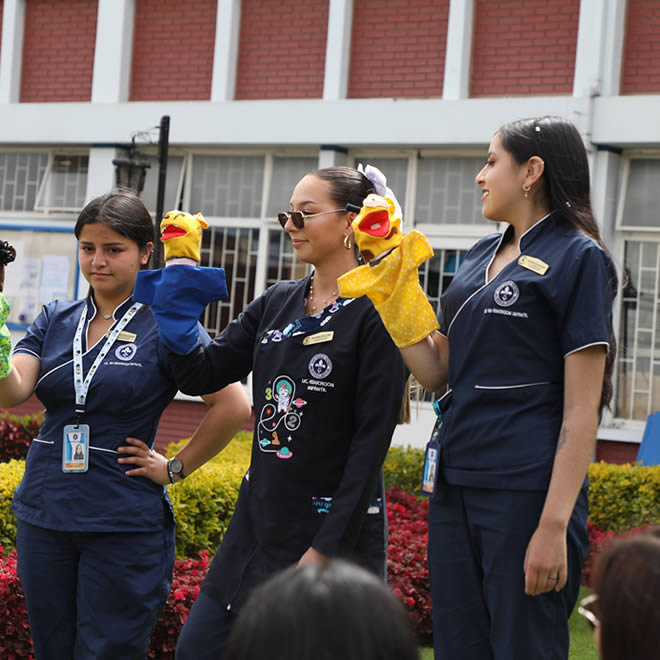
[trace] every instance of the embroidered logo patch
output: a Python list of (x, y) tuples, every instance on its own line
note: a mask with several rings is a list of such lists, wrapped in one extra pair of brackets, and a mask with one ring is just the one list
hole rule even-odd
[(515, 282), (509, 280), (500, 285), (495, 291), (494, 296), (494, 300), (496, 304), (502, 307), (508, 307), (514, 304), (519, 299), (519, 289)]
[(117, 359), (124, 361), (130, 361), (135, 355), (137, 351), (137, 347), (135, 343), (132, 343), (119, 346), (115, 349), (115, 355)]
[(316, 379), (322, 379), (327, 377), (332, 372), (332, 361), (326, 354), (320, 353), (313, 356), (309, 362), (308, 366), (308, 370), (311, 376)]

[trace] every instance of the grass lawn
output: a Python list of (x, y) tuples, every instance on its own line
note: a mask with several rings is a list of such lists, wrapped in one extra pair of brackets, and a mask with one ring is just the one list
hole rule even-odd
[[(569, 621), (570, 639), (570, 647), (569, 660), (598, 660), (598, 654), (594, 644), (592, 632), (585, 620), (577, 612), (577, 605)], [(433, 650), (429, 648), (420, 648), (420, 660), (433, 660)], [(589, 589), (582, 587), (580, 593), (578, 601), (590, 593)]]

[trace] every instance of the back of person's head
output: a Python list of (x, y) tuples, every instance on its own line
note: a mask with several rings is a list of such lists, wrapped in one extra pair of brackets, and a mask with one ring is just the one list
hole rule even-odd
[(597, 557), (594, 573), (593, 584), (597, 597), (592, 608), (600, 623), (598, 631), (601, 660), (650, 660), (660, 657), (660, 526), (615, 542)]
[(141, 251), (145, 250), (150, 242), (154, 242), (154, 226), (150, 214), (138, 196), (130, 190), (116, 190), (91, 200), (80, 212), (74, 230), (75, 236), (79, 239), (84, 226), (95, 223), (101, 223), (109, 227), (121, 235), (135, 242)]
[(280, 572), (254, 591), (239, 615), (222, 660), (361, 660), (418, 660), (416, 639), (412, 624), (404, 608), (382, 581), (364, 569), (346, 561), (334, 559), (298, 568), (294, 566)]

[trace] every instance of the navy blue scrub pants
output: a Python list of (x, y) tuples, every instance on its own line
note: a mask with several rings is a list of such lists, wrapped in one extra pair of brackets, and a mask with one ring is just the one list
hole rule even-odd
[(152, 633), (170, 589), (174, 557), (174, 523), (157, 532), (115, 533), (78, 533), (60, 532), (34, 526), (19, 520), (17, 527), (18, 572), (25, 595), (36, 660), (141, 660), (146, 657)]
[(578, 597), (583, 561), (589, 543), (586, 528), (588, 505), (586, 489), (582, 489), (567, 531), (568, 581), (562, 591), (533, 596), (525, 596), (523, 563), (527, 545), (538, 524), (546, 492), (487, 489), (445, 485), (441, 495), (429, 505), (429, 566), (433, 611), (434, 660), (567, 660), (569, 650), (568, 619)]

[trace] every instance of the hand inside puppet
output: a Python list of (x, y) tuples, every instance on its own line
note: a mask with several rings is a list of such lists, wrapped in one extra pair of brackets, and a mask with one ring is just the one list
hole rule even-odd
[(209, 225), (200, 213), (195, 216), (175, 209), (165, 214), (160, 226), (166, 265), (164, 269), (138, 272), (133, 298), (135, 301), (151, 305), (152, 313), (158, 324), (160, 337), (166, 347), (176, 353), (183, 355), (190, 353), (197, 346), (199, 339), (198, 321), (207, 303), (228, 298), (224, 268), (199, 267), (202, 230)]
[(437, 329), (438, 325), (435, 313), (419, 283), (418, 267), (434, 254), (426, 238), (421, 232), (414, 230), (402, 236), (400, 228), (401, 220), (396, 214), (396, 208), (393, 200), (370, 193), (365, 199), (361, 210), (352, 223), (355, 240), (362, 257), (370, 265), (362, 265), (344, 274), (338, 280), (339, 292), (342, 297), (356, 297), (367, 295), (373, 303), (392, 339), (399, 348), (404, 348), (420, 341)]
[(5, 241), (0, 241), (0, 379), (7, 377), (11, 371), (11, 353), (12, 347), (11, 340), (11, 336), (6, 324), (11, 308), (8, 302), (2, 293), (4, 288), (5, 270), (5, 266), (15, 260), (16, 250)]

